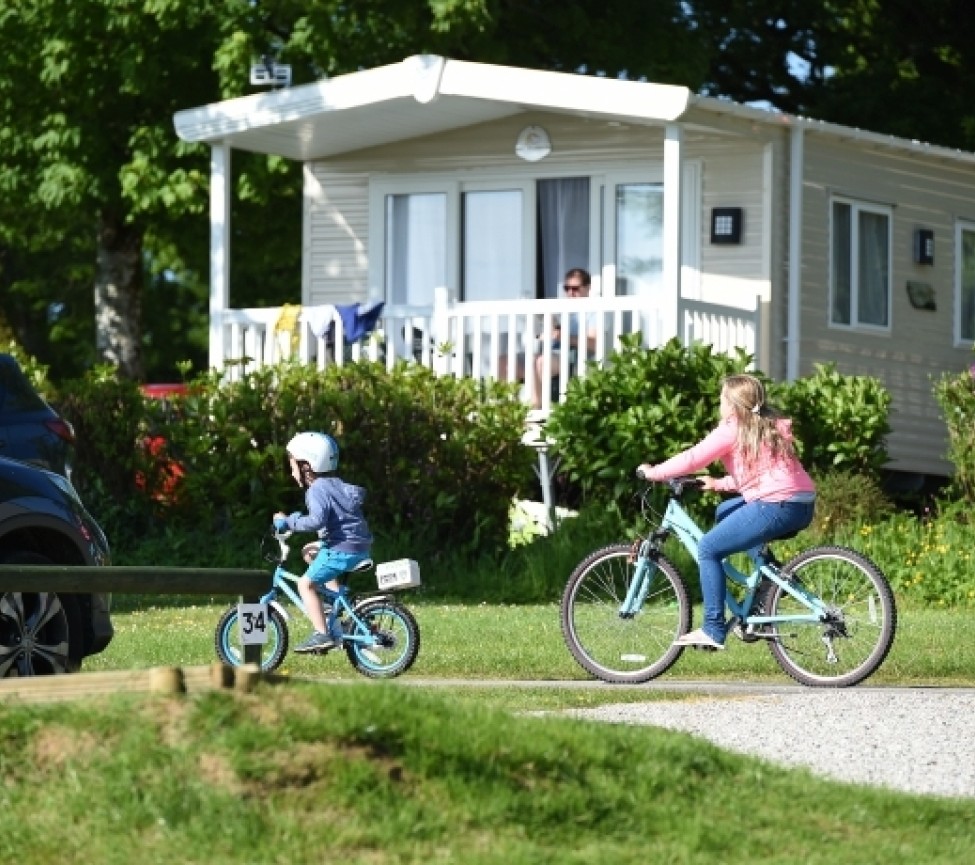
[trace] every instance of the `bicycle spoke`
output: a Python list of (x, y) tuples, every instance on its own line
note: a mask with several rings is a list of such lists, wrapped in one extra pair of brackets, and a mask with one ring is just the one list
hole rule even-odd
[(420, 638), (419, 628), (415, 619), (408, 609), (399, 604), (385, 601), (362, 604), (356, 611), (356, 616), (361, 624), (351, 624), (350, 635), (358, 638), (369, 636), (371, 644), (356, 640), (346, 640), (345, 649), (349, 660), (361, 674), (374, 678), (390, 678), (405, 672), (414, 662), (418, 654)]
[(618, 545), (598, 551), (582, 562), (570, 578), (562, 602), (561, 617), (563, 634), (571, 653), (583, 668), (604, 681), (617, 682), (644, 682), (666, 671), (679, 657), (681, 649), (672, 645), (677, 635), (689, 626), (690, 609), (683, 580), (670, 562), (663, 559), (653, 568), (651, 588), (639, 611), (632, 617), (621, 617), (620, 610), (636, 573), (628, 545)]
[[(862, 681), (878, 668), (888, 653), (893, 642), (896, 625), (896, 612), (893, 596), (885, 577), (870, 560), (854, 551), (838, 547), (819, 547), (804, 551), (783, 568), (783, 573), (791, 574), (794, 582), (820, 599), (828, 610), (823, 622), (814, 623), (790, 622), (771, 626), (776, 638), (769, 642), (770, 651), (784, 671), (801, 683), (814, 686), (849, 686)], [(772, 594), (769, 613), (777, 616), (808, 615), (807, 606), (780, 588)]]

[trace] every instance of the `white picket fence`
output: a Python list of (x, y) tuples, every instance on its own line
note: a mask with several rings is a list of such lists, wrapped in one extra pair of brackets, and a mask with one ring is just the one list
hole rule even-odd
[[(557, 388), (541, 386), (540, 403), (546, 413), (554, 400), (564, 401), (569, 379), (586, 374), (587, 363), (604, 363), (618, 346), (621, 336), (638, 332), (645, 348), (658, 347), (677, 335), (685, 345), (700, 342), (712, 345), (716, 351), (730, 353), (739, 346), (756, 358), (760, 347), (759, 331), (760, 309), (757, 300), (750, 310), (681, 299), (677, 311), (677, 334), (657, 308), (634, 296), (457, 302), (449, 302), (445, 288), (437, 290), (433, 307), (385, 306), (376, 329), (359, 341), (347, 345), (341, 317), (332, 307), (239, 309), (222, 311), (211, 330), (210, 362), (214, 368), (224, 369), (229, 380), (239, 379), (245, 372), (288, 359), (321, 367), (363, 359), (383, 361), (389, 369), (399, 360), (421, 364), (441, 374), (482, 379), (493, 377), (516, 382), (520, 368), (525, 368), (523, 398), (531, 404), (535, 398), (534, 358), (540, 357), (542, 383), (557, 379)], [(598, 337), (591, 357), (557, 350), (551, 335), (556, 324), (563, 334), (583, 332), (594, 326)]]

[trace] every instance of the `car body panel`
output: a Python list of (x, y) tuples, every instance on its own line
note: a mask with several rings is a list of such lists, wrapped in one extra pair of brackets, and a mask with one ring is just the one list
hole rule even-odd
[(61, 417), (34, 389), (15, 358), (11, 354), (0, 353), (0, 456), (29, 463), (70, 477), (74, 448), (74, 431), (70, 423)]
[[(111, 563), (110, 548), (104, 532), (84, 506), (70, 481), (64, 476), (13, 460), (0, 457), (0, 561), (28, 553), (43, 556), (56, 564), (90, 566), (105, 566)], [(110, 615), (111, 595), (98, 593), (74, 595), (81, 607), (83, 618), (83, 634), (82, 657), (103, 651), (114, 635)]]

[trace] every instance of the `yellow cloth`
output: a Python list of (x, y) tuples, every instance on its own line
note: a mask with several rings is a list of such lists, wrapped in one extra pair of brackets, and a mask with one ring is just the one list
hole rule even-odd
[(302, 309), (301, 304), (284, 304), (274, 327), (274, 337), (276, 346), (280, 349), (283, 357), (288, 358), (292, 357), (298, 345), (299, 337), (298, 325)]

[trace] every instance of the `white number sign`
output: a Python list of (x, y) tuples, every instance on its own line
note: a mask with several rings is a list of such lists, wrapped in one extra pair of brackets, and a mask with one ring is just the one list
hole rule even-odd
[(238, 607), (238, 622), (241, 641), (243, 645), (254, 644), (266, 644), (268, 640), (268, 605), (259, 603), (254, 604), (240, 603)]

